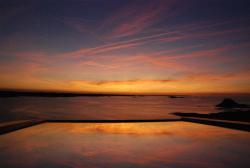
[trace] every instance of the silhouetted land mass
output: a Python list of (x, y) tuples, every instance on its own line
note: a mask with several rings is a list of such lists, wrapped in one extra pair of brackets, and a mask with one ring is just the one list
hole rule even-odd
[(175, 115), (183, 117), (195, 117), (202, 118), (213, 119), (224, 120), (239, 121), (250, 122), (250, 110), (245, 111), (237, 110), (235, 111), (229, 111), (214, 113), (207, 114), (191, 113), (184, 113), (178, 112), (174, 113)]
[[(0, 97), (19, 97), (23, 96), (28, 97), (79, 97), (83, 96), (96, 97), (101, 97), (108, 96), (106, 97), (115, 96), (130, 96), (135, 98), (138, 97), (149, 96), (153, 96), (151, 95), (146, 95), (128, 94), (115, 94), (97, 93), (78, 93), (60, 92), (44, 92), (26, 91), (0, 91)], [(172, 95), (152, 95), (155, 96), (174, 96)], [(176, 96), (176, 98), (180, 98), (180, 96)]]
[(170, 95), (169, 98), (184, 98), (184, 96), (180, 96)]
[[(226, 111), (215, 113), (206, 114), (192, 113), (186, 113), (178, 112), (174, 113), (175, 115), (183, 117), (193, 117), (202, 118), (213, 119), (224, 120), (239, 121), (250, 122), (250, 111), (249, 109), (245, 110), (239, 109), (242, 108), (249, 108), (250, 106), (245, 104), (240, 104), (229, 98), (226, 98), (220, 103), (215, 106), (223, 109)], [(238, 109), (233, 109), (236, 108)]]
[(222, 102), (216, 105), (216, 107), (223, 108), (249, 108), (250, 106), (246, 104), (240, 104), (230, 98), (225, 98)]
[(86, 93), (71, 93), (55, 92), (33, 92), (17, 91), (0, 91), (0, 97), (19, 97), (23, 96), (32, 97), (70, 97), (87, 96), (117, 96), (119, 95), (109, 94), (102, 94)]

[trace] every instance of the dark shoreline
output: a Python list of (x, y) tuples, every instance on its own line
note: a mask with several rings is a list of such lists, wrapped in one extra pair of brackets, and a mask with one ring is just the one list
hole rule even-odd
[(134, 94), (122, 94), (96, 93), (80, 93), (62, 92), (46, 92), (38, 91), (40, 92), (34, 91), (0, 91), (0, 97), (85, 97), (102, 97), (119, 96), (127, 96), (136, 97), (153, 96), (158, 96), (179, 97), (184, 98), (184, 95), (178, 95), (180, 94), (172, 95), (152, 95)]
[(175, 115), (181, 117), (192, 117), (204, 119), (224, 120), (230, 121), (234, 121), (249, 122), (250, 124), (250, 110), (233, 110), (235, 111), (226, 110), (226, 111), (214, 113), (205, 114), (195, 113), (186, 113), (180, 112), (172, 113)]

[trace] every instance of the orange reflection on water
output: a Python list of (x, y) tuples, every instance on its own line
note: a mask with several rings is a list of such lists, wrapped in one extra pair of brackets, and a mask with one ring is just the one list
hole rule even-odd
[(99, 124), (91, 123), (87, 124), (57, 123), (43, 124), (1, 136), (0, 137), (0, 148), (1, 150), (0, 157), (5, 159), (0, 160), (0, 167), (99, 167), (239, 167), (249, 165), (248, 157), (250, 153), (250, 134), (245, 132), (203, 125), (184, 122), (164, 122), (160, 123), (107, 123)]

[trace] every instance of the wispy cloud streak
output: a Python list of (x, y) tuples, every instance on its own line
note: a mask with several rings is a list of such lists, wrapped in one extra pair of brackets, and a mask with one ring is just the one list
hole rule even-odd
[(140, 33), (154, 24), (161, 19), (163, 13), (169, 12), (174, 2), (175, 1), (166, 1), (158, 0), (154, 1), (150, 0), (147, 0), (143, 2), (145, 3), (137, 3), (135, 2), (128, 5), (119, 10), (116, 14), (113, 14), (113, 16), (106, 19), (103, 24), (102, 27), (109, 27), (112, 31), (108, 34), (107, 38), (115, 38), (129, 36), (134, 35)]
[(229, 28), (220, 30), (212, 31), (202, 31), (204, 30), (196, 31), (203, 28), (213, 27), (217, 25), (222, 25), (228, 23), (226, 22), (224, 23), (213, 24), (203, 25), (197, 25), (191, 24), (189, 27), (188, 25), (184, 28), (183, 26), (177, 27), (173, 30), (169, 30), (154, 34), (136, 38), (132, 38), (128, 40), (124, 40), (105, 44), (94, 47), (88, 48), (81, 48), (78, 50), (68, 53), (63, 54), (66, 56), (77, 57), (95, 55), (99, 54), (111, 53), (114, 51), (125, 49), (130, 49), (138, 46), (142, 46), (146, 44), (153, 43), (160, 43), (164, 44), (168, 43), (172, 43), (183, 40), (192, 40), (202, 38), (209, 38), (221, 36), (226, 36), (229, 34), (246, 32), (248, 28), (242, 27), (244, 28)]

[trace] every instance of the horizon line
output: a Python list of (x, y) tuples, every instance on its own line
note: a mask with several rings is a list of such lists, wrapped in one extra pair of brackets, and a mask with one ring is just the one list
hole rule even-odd
[(0, 88), (0, 93), (6, 92), (19, 93), (28, 93), (39, 94), (37, 93), (44, 94), (64, 94), (81, 95), (140, 95), (151, 96), (149, 95), (155, 96), (159, 95), (160, 96), (179, 95), (188, 95), (207, 94), (250, 94), (250, 92), (166, 92), (162, 93), (156, 92), (117, 92), (99, 92), (81, 91), (60, 90), (38, 89), (24, 89), (6, 88)]

